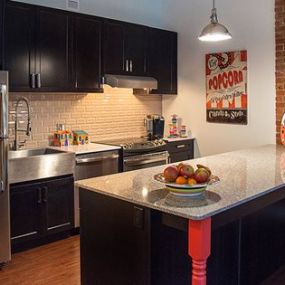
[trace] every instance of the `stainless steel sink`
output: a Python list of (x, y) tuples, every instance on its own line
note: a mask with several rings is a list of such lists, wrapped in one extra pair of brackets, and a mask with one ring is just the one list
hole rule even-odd
[(13, 151), (9, 151), (9, 182), (10, 184), (41, 179), (72, 174), (74, 173), (75, 161), (75, 153), (66, 152), (49, 148), (39, 148), (37, 149), (33, 149)]
[(9, 159), (22, 158), (36, 156), (43, 155), (47, 155), (59, 153), (63, 153), (65, 152), (49, 148), (44, 148), (40, 149), (29, 149), (25, 150), (9, 151)]

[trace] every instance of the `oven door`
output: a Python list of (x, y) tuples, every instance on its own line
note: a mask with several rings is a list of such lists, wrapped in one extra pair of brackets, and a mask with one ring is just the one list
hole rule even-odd
[(164, 165), (169, 163), (169, 153), (166, 151), (162, 151), (164, 152), (159, 152), (147, 154), (137, 155), (124, 158), (124, 171), (130, 171), (145, 168), (157, 166)]

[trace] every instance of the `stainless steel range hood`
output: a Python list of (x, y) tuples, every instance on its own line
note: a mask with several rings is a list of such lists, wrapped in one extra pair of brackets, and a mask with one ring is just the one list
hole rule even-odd
[(110, 85), (112, 87), (123, 88), (144, 89), (157, 89), (158, 84), (156, 79), (151, 77), (143, 77), (133, 76), (121, 75), (105, 74), (104, 79), (104, 84)]

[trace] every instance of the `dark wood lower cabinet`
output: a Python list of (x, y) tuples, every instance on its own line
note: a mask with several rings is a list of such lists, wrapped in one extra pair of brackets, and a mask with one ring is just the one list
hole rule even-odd
[(181, 162), (179, 161), (189, 160), (194, 158), (194, 139), (187, 139), (185, 140), (173, 141), (167, 142), (167, 151), (169, 152), (170, 158), (170, 162), (172, 163)]
[(74, 206), (73, 202), (74, 198), (73, 176), (38, 182), (31, 182), (12, 185), (10, 187), (10, 205), (11, 227), (11, 233), (12, 249), (17, 251), (22, 248), (31, 247), (40, 240), (40, 243), (44, 242), (44, 238), (50, 236), (71, 230), (74, 226)]
[(150, 284), (150, 211), (123, 201), (108, 198), (85, 190), (80, 196), (80, 216), (82, 216), (80, 233), (81, 237), (81, 284), (106, 284), (111, 285), (115, 284), (134, 285), (145, 285)]
[[(187, 220), (109, 197), (80, 189), (81, 217), (81, 285), (97, 284), (152, 285), (182, 285), (191, 284), (191, 259), (188, 255), (188, 247)], [(221, 216), (212, 217), (212, 244), (211, 255), (208, 260), (207, 279), (207, 285), (259, 285), (285, 263), (285, 199), (254, 213), (221, 225)]]
[(40, 196), (41, 194), (40, 183), (34, 183), (36, 184), (12, 185), (10, 188), (10, 204), (11, 226), (11, 234), (12, 244), (21, 241), (25, 241), (37, 238), (40, 236), (41, 232), (40, 217), (41, 213), (40, 204)]

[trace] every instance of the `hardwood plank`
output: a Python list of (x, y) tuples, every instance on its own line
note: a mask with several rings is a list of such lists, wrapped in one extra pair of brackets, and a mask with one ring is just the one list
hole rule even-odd
[(285, 265), (281, 267), (280, 267), (272, 276), (265, 281), (260, 284), (261, 285), (284, 285), (285, 283)]
[(0, 284), (11, 285), (60, 285), (64, 284), (73, 285), (80, 285), (80, 240), (79, 236), (74, 236), (69, 238), (33, 249), (15, 254), (12, 257), (11, 263), (0, 271)]

